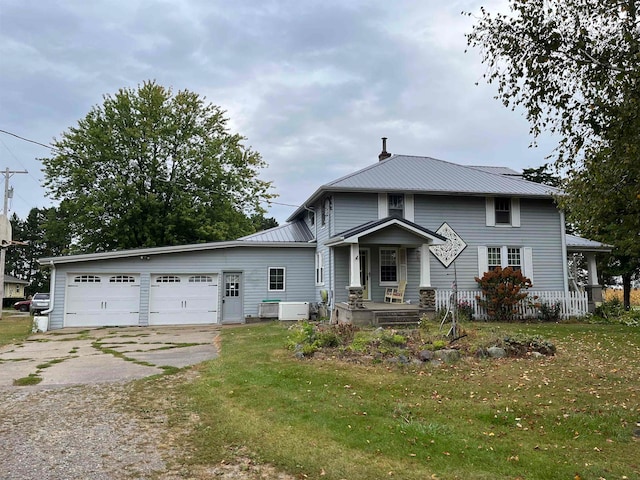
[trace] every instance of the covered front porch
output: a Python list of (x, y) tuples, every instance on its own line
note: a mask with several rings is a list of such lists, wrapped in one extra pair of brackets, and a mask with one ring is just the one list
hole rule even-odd
[[(429, 246), (434, 245), (441, 245), (445, 243), (445, 238), (402, 218), (390, 217), (384, 219), (364, 224), (329, 240), (326, 245), (333, 249), (336, 262), (345, 267), (343, 276), (336, 281), (337, 286), (341, 283), (340, 279), (349, 279), (346, 288), (346, 301), (339, 301), (335, 303), (332, 313), (332, 321), (336, 322), (373, 325), (389, 325), (411, 323), (416, 323), (423, 314), (435, 314), (436, 305), (435, 290), (431, 285), (430, 257)], [(402, 290), (401, 294), (392, 300), (387, 297), (390, 289)], [(406, 297), (403, 288), (411, 276)]]

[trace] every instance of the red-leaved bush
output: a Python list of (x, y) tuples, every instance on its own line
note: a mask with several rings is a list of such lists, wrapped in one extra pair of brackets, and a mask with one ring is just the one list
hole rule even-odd
[(498, 267), (493, 270), (485, 273), (481, 278), (476, 277), (475, 279), (479, 284), (484, 296), (477, 296), (476, 298), (479, 304), (484, 307), (491, 318), (498, 321), (511, 321), (518, 310), (518, 304), (524, 300), (528, 295), (526, 289), (532, 286), (531, 280), (523, 275), (520, 270), (515, 270), (509, 267), (503, 269)]

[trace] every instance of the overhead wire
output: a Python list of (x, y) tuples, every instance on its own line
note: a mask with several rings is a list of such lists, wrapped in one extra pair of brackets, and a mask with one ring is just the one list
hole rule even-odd
[[(52, 145), (50, 145), (34, 140), (33, 140), (3, 129), (0, 129), (0, 133), (12, 136), (21, 140), (27, 142), (43, 147), (56, 152), (62, 153), (69, 156), (79, 159), (81, 159), (81, 157), (77, 155), (64, 151)], [(302, 206), (300, 205), (290, 204), (286, 203), (278, 202), (270, 200), (263, 200), (259, 203), (271, 204), (299, 208)], [(216, 193), (223, 194), (227, 192), (214, 192)], [(32, 178), (37, 181), (35, 177)]]

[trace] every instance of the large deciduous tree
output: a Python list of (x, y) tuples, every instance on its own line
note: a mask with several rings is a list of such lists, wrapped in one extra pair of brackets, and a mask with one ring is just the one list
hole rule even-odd
[(568, 219), (580, 233), (615, 246), (613, 261), (625, 282), (625, 298), (628, 299), (630, 279), (640, 271), (640, 149), (640, 0), (509, 0), (510, 13), (492, 14), (483, 9), (471, 33), (467, 35), (468, 45), (481, 48), (484, 62), (488, 67), (485, 77), (488, 82), (497, 84), (497, 97), (507, 106), (524, 109), (534, 138), (546, 130), (561, 138), (555, 154), (556, 166), (567, 170), (567, 178), (562, 185), (568, 194), (559, 200), (568, 213)]
[(264, 214), (260, 203), (274, 196), (270, 192), (271, 184), (258, 178), (259, 171), (266, 166), (260, 155), (244, 145), (245, 137), (229, 132), (224, 112), (198, 95), (185, 90), (174, 93), (150, 80), (135, 89), (122, 89), (113, 96), (106, 95), (102, 105), (96, 106), (74, 127), (67, 129), (55, 143), (55, 156), (43, 159), (46, 186), (49, 195), (65, 204), (77, 251), (90, 252), (142, 247), (150, 247), (233, 239), (256, 231), (250, 216)]

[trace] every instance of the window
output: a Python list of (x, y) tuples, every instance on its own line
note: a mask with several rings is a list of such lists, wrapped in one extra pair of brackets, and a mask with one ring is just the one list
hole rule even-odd
[(487, 260), (488, 270), (491, 271), (498, 267), (505, 268), (510, 267), (515, 270), (522, 270), (522, 257), (521, 248), (502, 246), (504, 247), (487, 247)]
[(391, 249), (386, 248), (380, 249), (380, 285), (389, 284), (397, 284), (398, 279), (397, 270), (397, 249)]
[(205, 275), (194, 275), (189, 277), (188, 282), (193, 283), (209, 283), (213, 282), (213, 278), (211, 276)]
[(133, 276), (123, 275), (118, 275), (114, 276), (111, 276), (109, 280), (110, 283), (135, 283), (135, 279)]
[(76, 276), (74, 279), (74, 283), (100, 283), (101, 281), (100, 277), (93, 275), (79, 275), (81, 276)]
[(404, 218), (404, 194), (388, 194), (388, 215), (392, 217)]
[(486, 197), (486, 226), (495, 227), (495, 226), (504, 227), (520, 227), (521, 220), (520, 203), (520, 198), (498, 197)]
[(315, 279), (316, 285), (324, 285), (324, 271), (323, 252), (317, 252), (316, 254), (315, 275), (316, 275)]
[(511, 225), (511, 202), (509, 198), (495, 198), (495, 221), (496, 225)]
[(156, 278), (156, 283), (180, 283), (180, 280), (181, 281), (179, 277), (174, 275), (164, 275)]
[(521, 252), (521, 248), (507, 248), (507, 266), (515, 270), (522, 270)]
[(229, 273), (224, 275), (225, 281), (225, 297), (240, 297), (240, 274), (233, 274)]
[(269, 267), (268, 276), (269, 274), (269, 284), (268, 291), (285, 291), (285, 268), (281, 267)]
[(487, 247), (488, 263), (488, 270), (491, 271), (497, 267), (501, 267), (501, 247)]
[(329, 211), (331, 207), (331, 202), (330, 198), (326, 198), (323, 202), (322, 204), (321, 211), (321, 225), (323, 228), (326, 224), (329, 213)]
[(312, 226), (315, 224), (315, 212), (309, 210), (307, 211), (309, 224)]

